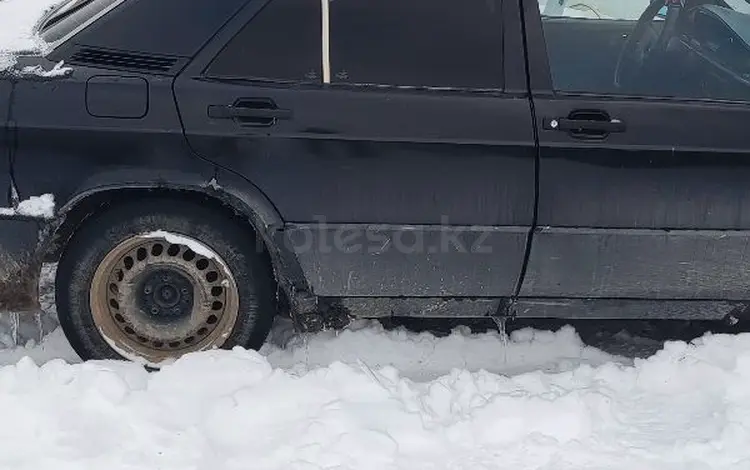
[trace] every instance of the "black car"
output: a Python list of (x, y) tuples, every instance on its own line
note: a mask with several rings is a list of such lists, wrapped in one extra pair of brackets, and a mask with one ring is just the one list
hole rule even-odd
[[(0, 178), (0, 311), (35, 311), (41, 263), (58, 261), (56, 295), (58, 317), (71, 343), (83, 358), (127, 358), (155, 365), (188, 352), (216, 347), (260, 347), (276, 313), (289, 314), (302, 331), (341, 326), (354, 317), (655, 318), (704, 319), (741, 318), (750, 302), (750, 6), (743, 0), (572, 1), (498, 0), (71, 0), (45, 15), (37, 32), (50, 46), (41, 54), (24, 56), (0, 78), (1, 159)], [(55, 207), (37, 207), (54, 197)]]

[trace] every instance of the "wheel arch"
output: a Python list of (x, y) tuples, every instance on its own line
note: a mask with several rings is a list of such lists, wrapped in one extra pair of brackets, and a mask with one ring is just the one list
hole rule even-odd
[(129, 199), (171, 198), (197, 200), (211, 204), (236, 216), (252, 228), (260, 238), (266, 240), (268, 233), (283, 225), (280, 218), (273, 220), (273, 213), (262, 208), (262, 203), (251, 197), (239, 198), (230, 193), (212, 188), (210, 182), (203, 186), (176, 184), (138, 183), (99, 185), (79, 191), (57, 210), (56, 217), (48, 230), (45, 252), (45, 259), (52, 262), (58, 259), (78, 226), (94, 215), (117, 203), (119, 198), (127, 195)]
[(302, 305), (299, 299), (311, 297), (310, 290), (296, 256), (283, 241), (283, 220), (275, 208), (260, 190), (251, 185), (241, 186), (234, 182), (230, 185), (221, 185), (214, 179), (200, 184), (160, 183), (145, 182), (100, 184), (77, 191), (57, 212), (56, 216), (43, 231), (39, 248), (39, 258), (47, 262), (55, 262), (60, 259), (77, 229), (90, 218), (117, 204), (125, 194), (130, 202), (134, 197), (146, 200), (157, 198), (169, 198), (211, 204), (252, 231), (268, 256), (276, 284), (280, 309), (289, 309), (292, 316), (301, 309), (292, 307)]

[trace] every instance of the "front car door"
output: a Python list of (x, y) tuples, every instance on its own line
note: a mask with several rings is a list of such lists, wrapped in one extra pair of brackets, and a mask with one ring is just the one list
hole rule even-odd
[[(338, 0), (322, 5), (319, 0), (275, 0), (251, 3), (177, 80), (175, 89), (188, 140), (197, 153), (247, 178), (270, 199), (286, 223), (285, 229), (316, 295), (335, 297), (437, 297), (450, 296), (501, 297), (514, 295), (524, 259), (527, 236), (533, 221), (535, 181), (535, 153), (531, 113), (525, 93), (507, 92), (503, 67), (503, 2), (492, 0), (431, 0)], [(522, 58), (517, 45), (512, 54)], [(522, 67), (512, 68), (514, 78)]]
[[(585, 0), (550, 7), (535, 0), (524, 0), (529, 61), (540, 148), (538, 225), (521, 294), (528, 298), (571, 298), (591, 306), (586, 300), (631, 299), (630, 308), (616, 308), (620, 303), (599, 302), (604, 308), (589, 314), (609, 316), (670, 316), (723, 317), (731, 303), (714, 310), (704, 308), (703, 301), (750, 299), (750, 141), (747, 130), (750, 119), (750, 21), (748, 5), (738, 1), (740, 10), (725, 5), (699, 5), (705, 1), (650, 3), (646, 0)], [(683, 305), (679, 310), (661, 309), (642, 300), (676, 300)]]

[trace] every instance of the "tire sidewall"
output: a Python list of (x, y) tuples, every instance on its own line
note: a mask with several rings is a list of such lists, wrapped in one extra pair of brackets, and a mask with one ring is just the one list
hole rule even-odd
[(239, 297), (239, 307), (237, 320), (229, 336), (221, 347), (226, 350), (236, 346), (259, 349), (268, 333), (274, 312), (271, 270), (252, 230), (239, 224), (231, 218), (201, 205), (166, 201), (148, 201), (111, 207), (99, 216), (90, 219), (77, 230), (67, 247), (58, 266), (56, 284), (58, 316), (62, 328), (77, 353), (84, 359), (121, 359), (125, 358), (109, 345), (95, 324), (91, 310), (89, 294), (95, 271), (108, 253), (120, 243), (134, 236), (161, 230), (193, 238), (206, 245), (223, 259), (236, 281)]

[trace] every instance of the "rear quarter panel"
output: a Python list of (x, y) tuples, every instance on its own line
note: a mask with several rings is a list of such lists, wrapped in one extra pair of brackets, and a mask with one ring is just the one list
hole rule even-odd
[[(194, 156), (186, 146), (171, 97), (170, 78), (150, 77), (146, 86), (148, 111), (141, 119), (117, 119), (92, 116), (87, 109), (86, 84), (91, 77), (113, 74), (92, 69), (75, 68), (72, 74), (66, 77), (46, 78), (37, 76), (20, 78), (15, 85), (12, 117), (15, 125), (15, 146), (10, 172), (7, 147), (0, 149), (0, 207), (6, 206), (11, 171), (21, 200), (45, 194), (54, 195), (59, 216), (73, 199), (92, 191), (128, 186), (192, 185), (210, 180), (215, 174), (214, 167)], [(37, 292), (39, 271), (45, 251), (50, 247), (51, 234), (65, 218), (37, 219), (15, 215), (0, 215), (0, 311), (32, 311), (38, 309)], [(126, 87), (113, 87), (106, 99), (111, 107), (133, 99), (133, 92)], [(3, 84), (3, 96), (7, 96), (8, 86)], [(43, 67), (49, 71), (53, 64), (45, 63)]]
[(11, 82), (7, 79), (3, 79), (0, 73), (0, 124), (4, 124), (7, 119), (7, 115), (9, 108), (10, 101), (10, 97), (12, 86)]
[[(26, 285), (33, 285), (41, 262), (40, 253), (57, 252), (59, 240), (51, 236), (65, 220), (69, 210), (90, 194), (126, 188), (180, 189), (203, 192), (216, 197), (251, 219), (268, 243), (282, 224), (277, 211), (257, 188), (245, 180), (197, 156), (188, 145), (183, 133), (172, 92), (172, 76), (151, 76), (74, 66), (71, 75), (54, 79), (27, 77), (16, 84), (14, 117), (17, 123), (18, 145), (13, 167), (13, 174), (21, 199), (52, 193), (56, 202), (55, 217), (51, 220), (38, 220), (39, 227), (25, 237), (30, 244), (21, 255), (32, 260), (25, 269)], [(126, 77), (119, 85), (107, 88), (106, 93), (97, 93), (102, 101), (93, 106), (98, 111), (93, 114), (87, 82), (103, 78)], [(123, 115), (133, 114), (132, 100), (139, 99), (144, 79), (148, 95), (146, 112), (141, 116), (126, 118), (105, 117), (109, 112), (126, 109)], [(304, 280), (289, 274), (295, 262), (292, 258), (282, 263), (276, 258), (283, 255), (274, 252), (275, 265), (283, 265), (285, 279), (303, 289)], [(119, 192), (114, 197), (127, 197), (126, 193)]]
[(75, 195), (88, 190), (110, 186), (149, 183), (166, 186), (171, 185), (205, 183), (214, 176), (214, 167), (193, 154), (186, 144), (172, 98), (170, 76), (148, 76), (138, 80), (123, 80), (123, 86), (111, 86), (103, 96), (106, 103), (99, 103), (99, 109), (129, 108), (132, 100), (146, 99), (146, 114), (133, 118), (95, 116), (90, 113), (91, 101), (87, 101), (87, 82), (92, 79), (111, 78), (142, 78), (135, 74), (124, 72), (113, 72), (75, 66), (70, 76), (51, 80), (37, 77), (19, 81), (15, 90), (16, 103), (14, 114), (18, 130), (18, 145), (13, 170), (21, 199), (48, 193), (54, 194), (58, 208), (64, 205)]
[(10, 175), (8, 145), (10, 145), (8, 132), (6, 127), (12, 86), (10, 81), (0, 78), (0, 207), (7, 206), (9, 202), (7, 197), (10, 184)]

